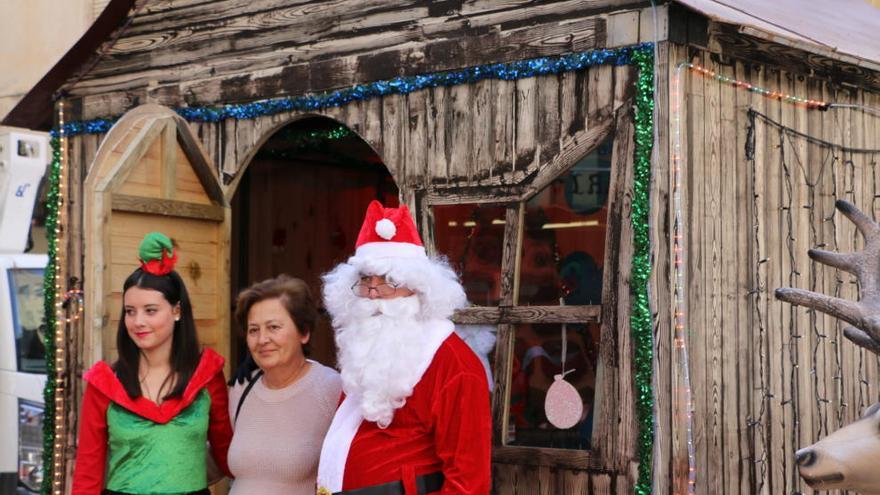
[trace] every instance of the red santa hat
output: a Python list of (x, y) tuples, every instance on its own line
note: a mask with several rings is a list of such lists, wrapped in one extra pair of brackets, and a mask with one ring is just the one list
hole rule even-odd
[(386, 208), (378, 201), (374, 200), (369, 205), (356, 244), (355, 257), (376, 259), (381, 258), (414, 258), (427, 260), (426, 253), (411, 214), (407, 206), (403, 205), (398, 208)]
[(466, 296), (456, 274), (444, 258), (428, 257), (409, 210), (405, 205), (398, 208), (385, 208), (377, 201), (372, 201), (368, 207), (356, 244), (355, 254), (322, 277), (324, 284), (323, 293), (326, 306), (337, 326), (347, 324), (351, 307), (358, 297), (352, 293), (351, 287), (364, 275), (381, 275), (414, 291), (421, 301), (423, 319), (448, 319), (455, 310), (466, 305)]

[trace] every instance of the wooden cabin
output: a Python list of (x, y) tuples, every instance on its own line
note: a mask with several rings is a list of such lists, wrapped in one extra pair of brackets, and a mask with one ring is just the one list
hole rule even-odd
[[(94, 26), (5, 119), (4, 124), (49, 130), (63, 116), (68, 183), (62, 246), (67, 279), (85, 290), (85, 316), (67, 328), (67, 403), (76, 404), (82, 371), (97, 359), (112, 359), (122, 280), (134, 267), (137, 242), (149, 229), (166, 231), (181, 248), (181, 272), (192, 291), (201, 339), (236, 363), (245, 349), (230, 315), (237, 290), (281, 272), (304, 278), (318, 291), (320, 275), (351, 254), (364, 207), (371, 199), (410, 205), (430, 253), (445, 255), (460, 274), (473, 306), (455, 316), (459, 326), (489, 327), (498, 335), (493, 360), (493, 494), (688, 493), (713, 494), (794, 493), (807, 489), (794, 464), (794, 451), (853, 420), (880, 395), (879, 361), (843, 339), (839, 323), (773, 300), (773, 288), (794, 285), (848, 298), (858, 297), (854, 278), (808, 261), (809, 247), (851, 251), (862, 241), (851, 225), (833, 212), (834, 199), (844, 198), (876, 216), (880, 149), (880, 10), (861, 0), (794, 2), (679, 0), (440, 1), (112, 0)], [(543, 406), (546, 390), (563, 368), (584, 402), (584, 413), (578, 425), (562, 431), (548, 423)], [(326, 323), (313, 339), (312, 358), (334, 363), (332, 333)], [(63, 457), (73, 459), (76, 440), (68, 434)], [(75, 406), (65, 415), (69, 432), (76, 429)]]

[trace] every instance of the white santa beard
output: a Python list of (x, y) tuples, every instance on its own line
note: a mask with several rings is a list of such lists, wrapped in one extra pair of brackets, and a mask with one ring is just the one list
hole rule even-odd
[(336, 330), (336, 342), (339, 349), (338, 360), (345, 394), (359, 401), (361, 413), (366, 420), (375, 422), (381, 427), (387, 427), (392, 421), (395, 410), (403, 406), (424, 371), (424, 363), (430, 360), (436, 349), (426, 345), (423, 322), (416, 319), (420, 309), (418, 296), (412, 296), (387, 300), (359, 298), (351, 303), (348, 323)]

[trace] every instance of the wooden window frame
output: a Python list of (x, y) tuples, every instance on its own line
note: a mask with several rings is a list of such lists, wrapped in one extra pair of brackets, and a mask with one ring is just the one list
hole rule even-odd
[[(549, 162), (519, 184), (487, 187), (437, 188), (418, 192), (421, 225), (429, 253), (435, 254), (433, 206), (461, 204), (503, 204), (506, 210), (501, 267), (501, 301), (497, 307), (474, 306), (457, 311), (452, 320), (458, 324), (484, 324), (497, 326), (497, 343), (493, 366), (494, 390), (492, 397), (493, 440), (492, 462), (588, 470), (622, 469), (629, 460), (630, 449), (622, 439), (630, 435), (620, 430), (630, 425), (599, 417), (621, 402), (622, 386), (633, 392), (628, 360), (623, 361), (627, 371), (620, 370), (618, 331), (629, 326), (618, 325), (621, 316), (618, 276), (611, 268), (631, 264), (631, 249), (623, 249), (621, 232), (628, 221), (627, 192), (631, 185), (631, 168), (634, 133), (632, 119), (625, 104), (619, 111), (579, 136), (564, 140), (562, 150)], [(518, 306), (518, 284), (526, 202), (564, 173), (612, 134), (614, 139), (609, 200), (608, 225), (618, 224), (606, 233), (602, 305), (556, 306)], [(603, 383), (597, 383), (597, 418), (593, 429), (591, 450), (579, 450), (505, 445), (509, 417), (510, 387), (515, 323), (600, 323), (599, 365), (604, 367)], [(628, 259), (618, 259), (623, 252)], [(634, 412), (623, 415), (633, 417)]]

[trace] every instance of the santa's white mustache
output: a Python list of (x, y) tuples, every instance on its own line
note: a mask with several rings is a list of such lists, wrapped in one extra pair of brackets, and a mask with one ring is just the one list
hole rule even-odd
[(413, 318), (420, 312), (420, 302), (417, 295), (402, 297), (391, 299), (379, 299), (357, 298), (354, 302), (352, 308), (352, 315), (356, 318), (367, 318), (375, 316), (385, 316), (395, 318)]

